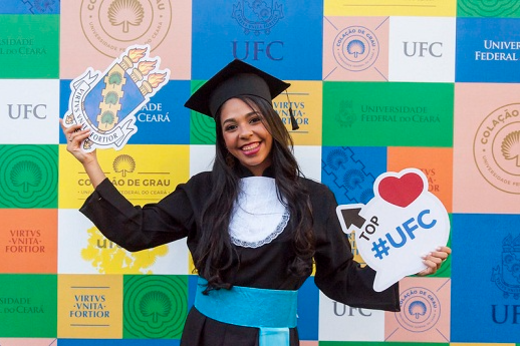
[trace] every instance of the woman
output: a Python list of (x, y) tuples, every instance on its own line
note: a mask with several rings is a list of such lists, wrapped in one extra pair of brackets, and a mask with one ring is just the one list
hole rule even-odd
[[(369, 268), (361, 268), (353, 259), (349, 244), (341, 230), (335, 211), (337, 204), (331, 191), (325, 186), (302, 177), (292, 151), (292, 139), (272, 106), (270, 101), (290, 85), (236, 59), (218, 73), (192, 95), (185, 106), (215, 118), (217, 127), (216, 154), (213, 170), (196, 175), (158, 203), (141, 207), (131, 205), (106, 178), (94, 153), (86, 154), (80, 148), (81, 142), (89, 137), (89, 132), (80, 130), (80, 126), (63, 129), (68, 140), (67, 148), (83, 165), (95, 189), (81, 209), (110, 240), (131, 251), (138, 251), (187, 237), (187, 242), (200, 277), (195, 305), (189, 313), (181, 342), (183, 346), (236, 345), (299, 345), (296, 323), (296, 293), (316, 265), (315, 284), (330, 298), (354, 307), (399, 311), (398, 284), (380, 293), (373, 291), (372, 286), (375, 273)], [(427, 267), (420, 275), (433, 274), (452, 250), (443, 246), (423, 259)]]

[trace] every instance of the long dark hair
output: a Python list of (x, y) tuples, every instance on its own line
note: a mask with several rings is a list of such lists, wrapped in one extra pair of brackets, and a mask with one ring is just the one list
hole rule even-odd
[[(240, 169), (238, 160), (229, 153), (225, 146), (219, 113), (215, 116), (216, 124), (216, 156), (212, 172), (213, 188), (202, 212), (200, 221), (202, 234), (194, 256), (195, 265), (200, 275), (209, 281), (205, 293), (213, 289), (230, 288), (232, 284), (224, 281), (223, 273), (232, 267), (232, 255), (235, 250), (231, 242), (228, 230), (231, 212), (239, 190)], [(249, 95), (236, 97), (247, 103), (253, 110), (258, 110), (261, 114), (262, 120), (273, 139), (271, 154), (271, 164), (280, 201), (285, 201), (291, 215), (290, 220), (293, 237), (293, 245), (296, 256), (287, 269), (288, 274), (303, 277), (310, 274), (312, 270), (312, 260), (315, 248), (314, 243), (312, 210), (308, 193), (300, 178), (301, 173), (295, 158), (292, 152), (293, 144), (292, 138), (270, 103), (259, 97)]]

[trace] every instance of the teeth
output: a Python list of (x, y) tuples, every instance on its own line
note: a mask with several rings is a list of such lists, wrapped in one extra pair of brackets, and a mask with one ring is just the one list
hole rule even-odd
[(258, 147), (259, 145), (259, 143), (255, 143), (242, 147), (242, 150), (247, 151), (252, 150)]

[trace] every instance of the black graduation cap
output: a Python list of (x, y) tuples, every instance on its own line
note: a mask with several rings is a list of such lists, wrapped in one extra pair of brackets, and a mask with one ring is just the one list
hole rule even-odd
[[(271, 103), (273, 99), (289, 87), (291, 85), (255, 67), (240, 60), (235, 59), (211, 78), (203, 85), (189, 98), (185, 104), (186, 107), (209, 116), (214, 117), (223, 103), (232, 98), (241, 95), (254, 95), (262, 98)], [(291, 122), (294, 130), (299, 129), (290, 107)]]

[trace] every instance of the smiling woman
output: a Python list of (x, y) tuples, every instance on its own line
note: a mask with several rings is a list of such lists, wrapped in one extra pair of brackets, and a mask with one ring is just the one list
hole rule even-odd
[[(368, 267), (362, 268), (354, 261), (350, 246), (336, 216), (337, 203), (333, 194), (326, 186), (303, 177), (292, 151), (293, 142), (283, 122), (272, 106), (272, 99), (288, 88), (289, 84), (237, 59), (225, 67), (194, 93), (186, 103), (187, 107), (211, 117), (216, 121), (216, 155), (212, 171), (196, 174), (185, 184), (178, 185), (172, 193), (157, 203), (143, 206), (133, 206), (104, 175), (94, 153), (83, 153), (79, 143), (90, 135), (76, 127), (64, 128), (69, 150), (83, 165), (95, 189), (81, 209), (107, 238), (130, 251), (138, 251), (186, 238), (199, 276), (194, 306), (189, 312), (181, 341), (181, 346), (272, 346), (299, 346), (296, 313), (298, 290), (310, 276), (315, 265), (314, 282), (323, 293), (334, 300), (352, 307), (399, 311), (399, 293), (397, 284), (380, 293), (372, 289), (375, 272)], [(430, 273), (435, 272), (450, 250), (443, 248), (430, 254), (425, 260)]]

